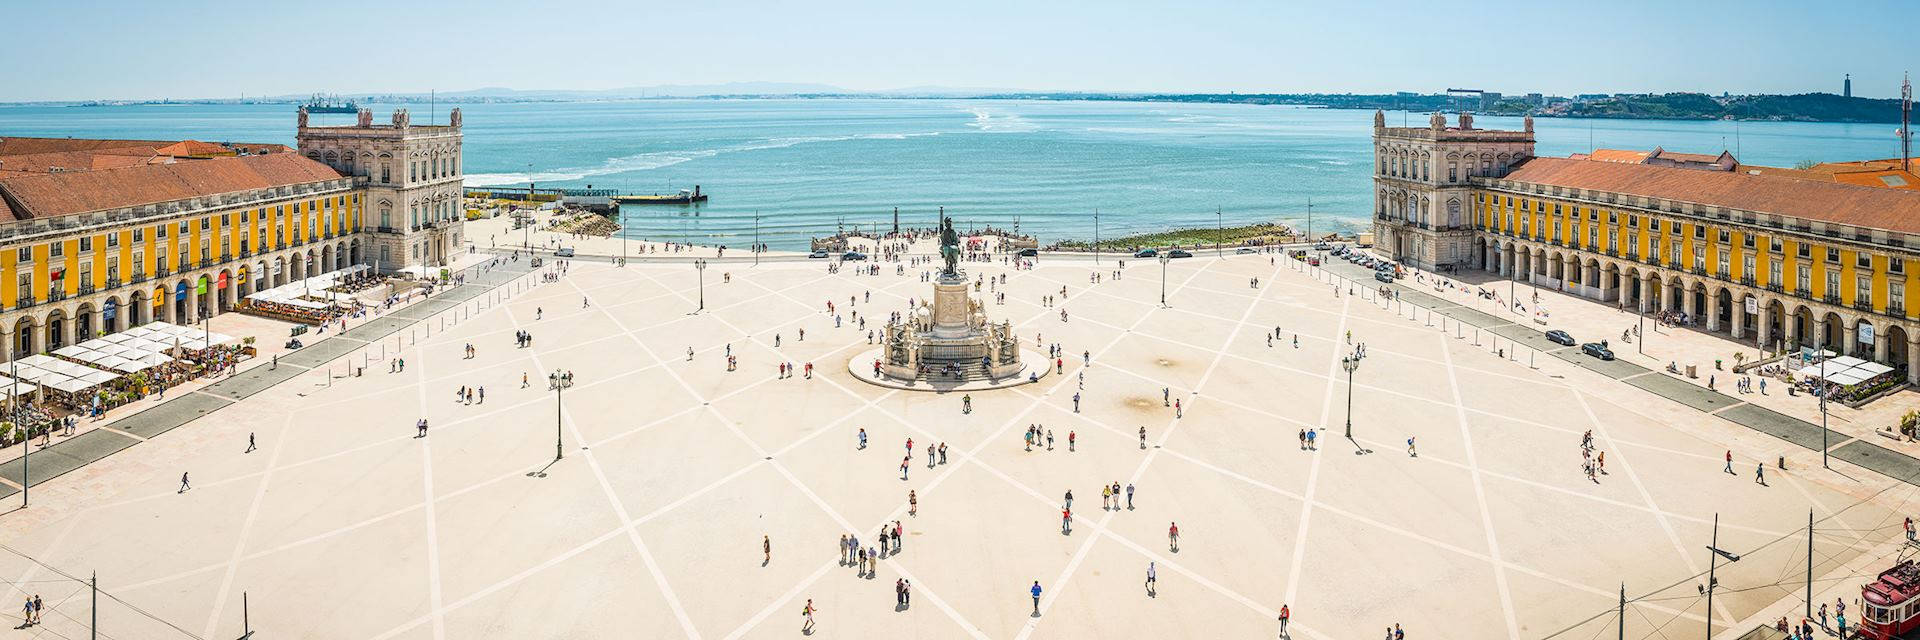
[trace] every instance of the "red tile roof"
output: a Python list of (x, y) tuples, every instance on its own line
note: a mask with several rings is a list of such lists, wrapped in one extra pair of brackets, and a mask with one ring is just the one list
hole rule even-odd
[(0, 176), (0, 195), (12, 211), (0, 213), (0, 220), (30, 219), (82, 213), (272, 187), (332, 180), (342, 177), (334, 169), (294, 153), (255, 156), (219, 158), (94, 171)]
[(0, 171), (39, 173), (58, 171), (86, 171), (119, 168), (167, 162), (171, 158), (161, 157), (153, 147), (128, 147), (94, 151), (73, 151), (51, 152), (6, 156), (0, 156)]
[(1920, 192), (1735, 172), (1702, 171), (1671, 167), (1578, 160), (1565, 158), (1533, 157), (1518, 165), (1505, 179), (1519, 182), (1618, 193), (1724, 207), (1862, 227), (1920, 234)]

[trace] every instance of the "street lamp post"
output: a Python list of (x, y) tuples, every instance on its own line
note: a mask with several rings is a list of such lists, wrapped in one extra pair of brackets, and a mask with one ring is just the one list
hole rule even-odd
[(1715, 513), (1712, 543), (1708, 546), (1710, 563), (1709, 573), (1706, 588), (1706, 615), (1707, 638), (1712, 639), (1711, 623), (1713, 595), (1717, 585), (1715, 574), (1718, 561), (1723, 558), (1730, 562), (1736, 562), (1740, 560), (1740, 556), (1717, 548), (1718, 513)]
[(1168, 307), (1166, 295), (1166, 286), (1167, 266), (1171, 259), (1166, 253), (1159, 253), (1157, 257), (1162, 266), (1161, 301), (1161, 307)]
[(1359, 365), (1359, 358), (1357, 354), (1341, 358), (1341, 368), (1347, 373), (1348, 389), (1348, 399), (1347, 414), (1345, 426), (1345, 436), (1351, 440), (1352, 414), (1352, 388), (1353, 375)]
[(564, 377), (556, 375), (554, 379), (556, 395), (556, 461), (563, 459), (563, 416), (562, 393), (566, 385)]
[(703, 259), (695, 259), (694, 264), (696, 269), (699, 286), (699, 302), (695, 313), (704, 310), (704, 271), (707, 267), (707, 261)]
[[(526, 220), (527, 224), (523, 226), (523, 244), (528, 251), (531, 259), (532, 252), (530, 240), (530, 234), (532, 223), (534, 219), (533, 214), (529, 213)], [(529, 182), (529, 195), (528, 202), (530, 206), (534, 200), (534, 192), (535, 184), (533, 178), (533, 167), (532, 163), (528, 163), (527, 167)]]
[(754, 244), (752, 248), (755, 266), (759, 263), (761, 245), (759, 241), (760, 221), (760, 213), (756, 210), (754, 218)]
[(1100, 261), (1099, 224), (1099, 215), (1096, 208), (1093, 215), (1094, 227), (1094, 253), (1097, 265)]
[(1221, 248), (1223, 240), (1223, 220), (1220, 208), (1217, 205), (1216, 210), (1216, 257), (1222, 257), (1222, 253)]

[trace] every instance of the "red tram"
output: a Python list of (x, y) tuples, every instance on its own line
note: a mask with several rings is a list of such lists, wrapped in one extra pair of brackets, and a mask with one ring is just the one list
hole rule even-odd
[(1908, 558), (1880, 573), (1876, 580), (1861, 587), (1864, 606), (1863, 617), (1858, 626), (1858, 637), (1876, 640), (1892, 640), (1920, 627), (1920, 563)]

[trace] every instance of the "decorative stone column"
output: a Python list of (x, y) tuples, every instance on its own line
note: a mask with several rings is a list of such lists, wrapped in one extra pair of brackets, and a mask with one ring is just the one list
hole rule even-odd
[(1907, 361), (1908, 368), (1907, 379), (1909, 383), (1920, 383), (1920, 332), (1913, 332), (1908, 332)]
[(1826, 323), (1823, 315), (1815, 318), (1812, 323), (1813, 331), (1815, 335), (1812, 341), (1817, 350), (1825, 350), (1828, 346), (1826, 343)]
[(1773, 317), (1771, 304), (1763, 301), (1759, 308), (1758, 320), (1756, 324), (1756, 346), (1764, 351), (1769, 345), (1773, 339), (1771, 324)]
[(1783, 322), (1786, 333), (1786, 344), (1789, 348), (1797, 350), (1800, 347), (1801, 337), (1799, 333), (1798, 318), (1797, 314), (1789, 313)]
[(1730, 313), (1731, 325), (1730, 329), (1731, 337), (1737, 341), (1744, 336), (1744, 323), (1746, 315), (1744, 297), (1730, 298), (1731, 309)]
[(1876, 325), (1875, 339), (1873, 345), (1873, 361), (1880, 363), (1886, 363), (1889, 353), (1889, 342), (1888, 337), (1881, 327)]
[(1858, 319), (1851, 320), (1843, 319), (1844, 334), (1842, 337), (1844, 348), (1841, 355), (1852, 355), (1858, 348)]
[(42, 321), (36, 320), (33, 324), (32, 332), (30, 337), (31, 345), (31, 354), (38, 354), (46, 352), (47, 348), (47, 325)]

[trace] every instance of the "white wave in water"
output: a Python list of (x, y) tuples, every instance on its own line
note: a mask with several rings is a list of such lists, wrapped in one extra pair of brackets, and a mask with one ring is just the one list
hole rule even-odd
[(1327, 160), (1320, 160), (1319, 163), (1322, 164), (1337, 166), (1348, 166), (1353, 163), (1347, 161)]
[(1017, 115), (997, 112), (992, 109), (977, 107), (967, 109), (975, 118), (966, 125), (982, 131), (997, 132), (1016, 132), (1037, 130), (1039, 126), (1031, 121)]
[[(531, 175), (535, 182), (545, 182), (583, 180), (590, 177), (656, 169), (727, 153), (784, 148), (802, 144), (856, 140), (902, 140), (911, 137), (936, 136), (939, 132), (861, 134), (845, 136), (818, 136), (774, 138), (712, 149), (649, 152), (608, 159), (599, 167), (565, 168), (535, 173)], [(529, 175), (522, 173), (478, 173), (465, 175), (463, 183), (467, 186), (490, 186), (526, 183)]]

